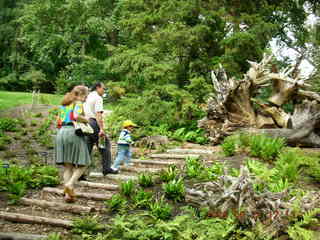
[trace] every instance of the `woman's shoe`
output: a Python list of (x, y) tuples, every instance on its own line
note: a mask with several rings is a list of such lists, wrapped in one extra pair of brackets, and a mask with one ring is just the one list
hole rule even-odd
[(64, 189), (64, 194), (66, 194), (65, 200), (67, 201), (65, 202), (74, 202), (76, 197), (75, 194), (74, 190), (70, 187), (69, 186), (65, 186)]

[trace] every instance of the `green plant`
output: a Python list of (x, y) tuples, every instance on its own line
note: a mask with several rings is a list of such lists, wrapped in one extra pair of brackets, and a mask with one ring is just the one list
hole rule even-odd
[(13, 132), (17, 131), (18, 126), (19, 122), (17, 119), (7, 118), (0, 118), (0, 130), (5, 131)]
[(145, 174), (143, 173), (139, 175), (138, 178), (138, 184), (143, 187), (149, 187), (153, 186), (154, 182), (153, 184), (153, 180), (152, 175), (148, 174)]
[(100, 224), (99, 225), (99, 220), (97, 216), (92, 217), (88, 216), (86, 217), (82, 217), (74, 220), (73, 223), (73, 227), (72, 232), (78, 234), (84, 234), (82, 233), (89, 234), (96, 234), (100, 231), (103, 230), (104, 226)]
[(106, 207), (107, 207), (113, 212), (121, 211), (127, 204), (127, 201), (122, 195), (118, 194), (114, 194), (111, 199), (106, 201), (105, 203)]
[(204, 167), (200, 161), (200, 159), (196, 157), (187, 157), (186, 160), (185, 170), (187, 177), (192, 178), (196, 178), (200, 176), (202, 171), (204, 170)]
[(135, 187), (134, 181), (133, 180), (129, 180), (125, 182), (122, 182), (120, 186), (120, 190), (121, 194), (122, 194), (128, 197), (132, 195), (131, 194), (135, 191), (134, 187)]
[(286, 190), (290, 187), (290, 185), (287, 179), (283, 180), (284, 179), (278, 179), (280, 180), (275, 180), (269, 183), (268, 184), (267, 188), (268, 186), (269, 191), (274, 192), (282, 192)]
[(38, 125), (38, 121), (33, 119), (32, 119), (30, 123), (30, 126), (34, 127)]
[(284, 139), (280, 138), (274, 138), (268, 137), (264, 135), (255, 135), (251, 136), (249, 141), (250, 151), (250, 156), (262, 158), (264, 160), (274, 160), (279, 154), (284, 147), (285, 143)]
[(233, 156), (235, 154), (236, 150), (236, 138), (233, 136), (230, 136), (226, 137), (221, 145), (223, 152), (225, 156)]
[(185, 188), (183, 180), (181, 178), (177, 180), (175, 179), (167, 183), (164, 183), (162, 186), (163, 189), (166, 197), (175, 201), (181, 201), (184, 199), (185, 193)]
[(43, 115), (40, 111), (40, 113), (33, 114), (35, 115), (32, 117), (38, 118), (42, 118), (43, 116)]
[(146, 208), (148, 207), (150, 202), (152, 198), (153, 193), (152, 192), (148, 192), (141, 190), (139, 190), (133, 197), (133, 199), (134, 203), (137, 208)]
[(167, 204), (163, 198), (160, 199), (150, 203), (149, 206), (150, 211), (152, 215), (159, 219), (164, 220), (166, 220), (170, 218), (172, 214), (172, 208), (168, 203)]
[(175, 165), (171, 165), (166, 169), (162, 169), (159, 174), (159, 176), (160, 180), (164, 182), (168, 182), (175, 179), (178, 175), (178, 170), (176, 166)]
[(318, 219), (317, 219), (316, 215), (320, 214), (320, 209), (316, 207), (316, 209), (311, 210), (304, 214), (301, 220), (296, 222), (296, 223), (288, 228), (287, 232), (291, 239), (296, 240), (311, 240), (315, 239), (315, 232), (307, 229), (304, 227), (311, 226), (318, 223)]
[(51, 233), (47, 236), (48, 237), (43, 240), (61, 240), (61, 234), (59, 233)]
[(26, 184), (22, 182), (13, 182), (7, 186), (7, 190), (10, 194), (9, 195), (9, 204), (17, 204), (21, 197), (23, 197), (26, 191)]

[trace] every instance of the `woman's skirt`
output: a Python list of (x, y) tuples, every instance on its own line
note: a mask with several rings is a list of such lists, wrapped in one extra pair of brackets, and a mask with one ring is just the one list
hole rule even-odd
[(55, 146), (55, 150), (56, 162), (58, 164), (70, 163), (76, 166), (86, 166), (90, 165), (91, 160), (87, 144), (84, 137), (80, 137), (75, 134), (75, 130), (73, 126), (64, 126), (58, 130)]

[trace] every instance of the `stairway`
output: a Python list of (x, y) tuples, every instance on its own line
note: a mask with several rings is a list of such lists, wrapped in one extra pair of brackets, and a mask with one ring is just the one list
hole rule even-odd
[[(61, 186), (54, 188), (46, 187), (39, 191), (35, 191), (31, 192), (23, 198), (18, 206), (8, 206), (4, 208), (0, 206), (0, 234), (11, 234), (8, 232), (23, 233), (28, 232), (28, 239), (41, 239), (40, 234), (48, 234), (52, 232), (60, 232), (67, 233), (72, 226), (72, 222), (75, 218), (79, 218), (82, 213), (86, 213), (95, 212), (99, 214), (103, 212), (106, 207), (104, 201), (111, 198), (111, 196), (119, 191), (119, 184), (124, 181), (137, 179), (138, 174), (145, 173), (156, 174), (156, 173), (172, 164), (183, 166), (185, 157), (197, 157), (201, 156), (207, 158), (213, 155), (213, 151), (198, 149), (179, 149), (172, 149), (160, 154), (152, 154), (146, 159), (132, 159), (134, 165), (129, 167), (121, 167), (120, 174), (109, 174), (105, 176), (97, 172), (90, 172), (90, 181), (80, 181), (76, 190), (77, 199), (76, 203), (70, 204), (66, 204), (63, 200), (63, 187)], [(14, 222), (10, 216), (14, 216), (19, 218), (19, 222)], [(24, 224), (27, 222), (32, 222), (32, 224)]]

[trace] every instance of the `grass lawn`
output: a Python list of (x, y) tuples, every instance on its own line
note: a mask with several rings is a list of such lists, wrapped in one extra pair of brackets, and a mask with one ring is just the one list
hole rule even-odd
[[(3, 110), (21, 105), (26, 104), (31, 104), (32, 102), (32, 93), (22, 92), (16, 92), (0, 91), (0, 111)], [(43, 104), (58, 105), (61, 100), (62, 96), (61, 95), (47, 94), (40, 94), (39, 100), (38, 103)]]

